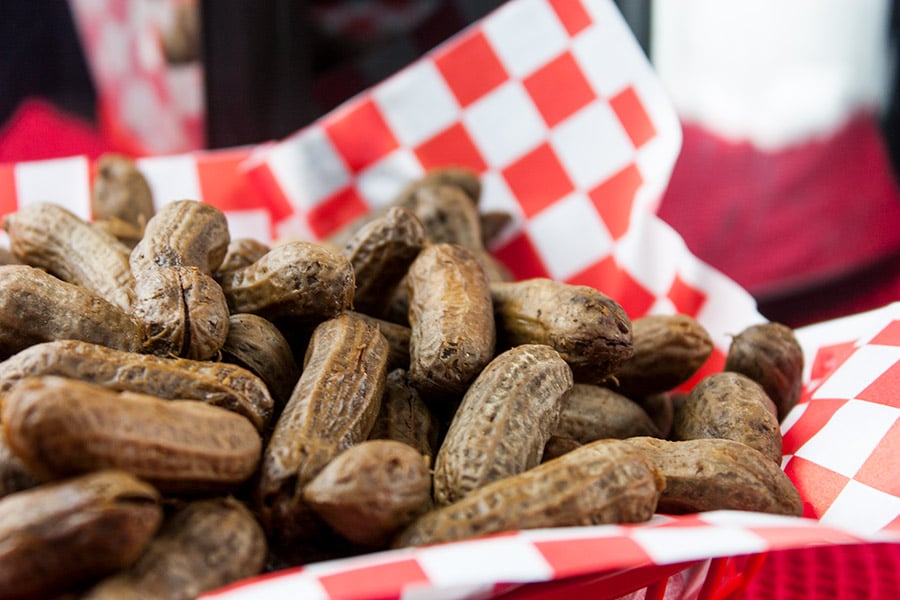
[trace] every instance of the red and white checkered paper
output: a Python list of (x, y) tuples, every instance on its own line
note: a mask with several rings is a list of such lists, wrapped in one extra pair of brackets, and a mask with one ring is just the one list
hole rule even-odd
[[(158, 205), (180, 198), (196, 198), (225, 210), (234, 237), (248, 236), (267, 241), (288, 237), (323, 237), (375, 206), (383, 205), (404, 185), (434, 165), (461, 164), (475, 169), (482, 177), (484, 208), (509, 210), (516, 219), (492, 250), (520, 277), (540, 275), (595, 286), (618, 299), (634, 319), (644, 314), (681, 312), (695, 316), (712, 334), (717, 350), (702, 372), (721, 369), (730, 334), (763, 320), (749, 294), (690, 254), (679, 235), (652, 214), (681, 144), (677, 120), (650, 67), (611, 0), (514, 0), (413, 64), (285, 141), (260, 146), (140, 159)], [(807, 359), (806, 396), (785, 421), (785, 467), (806, 502), (804, 519), (728, 511), (673, 517), (659, 515), (647, 524), (524, 531), (433, 547), (400, 550), (314, 564), (248, 581), (208, 595), (212, 598), (470, 598), (497, 595), (518, 584), (595, 574), (615, 578), (655, 565), (670, 565), (819, 544), (900, 541), (900, 425), (900, 365), (900, 305), (798, 331)], [(0, 214), (34, 201), (56, 201), (89, 218), (91, 165), (84, 157), (0, 166)], [(683, 572), (679, 594), (689, 586), (696, 570)]]

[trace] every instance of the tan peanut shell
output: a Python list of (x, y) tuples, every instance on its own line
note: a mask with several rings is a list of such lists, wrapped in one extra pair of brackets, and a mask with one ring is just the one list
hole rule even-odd
[(770, 322), (749, 327), (733, 338), (728, 352), (724, 369), (744, 374), (760, 384), (775, 404), (779, 421), (783, 419), (798, 402), (802, 389), (802, 377), (804, 362), (803, 351), (792, 329), (780, 323)]
[(97, 294), (126, 312), (130, 310), (133, 299), (133, 280), (127, 257), (119, 250), (120, 242), (109, 234), (94, 228), (86, 221), (60, 205), (49, 203), (27, 204), (4, 218), (3, 226), (9, 237), (10, 250), (24, 263), (43, 269), (67, 282), (79, 285)]
[(391, 440), (368, 440), (352, 446), (334, 458), (303, 490), (303, 498), (333, 529), (352, 542), (373, 547), (386, 546), (398, 530), (429, 509), (431, 504), (431, 474), (421, 453), (407, 444)]
[(208, 204), (192, 200), (178, 200), (164, 205), (147, 223), (142, 240), (133, 250), (130, 259), (132, 273), (138, 278), (141, 272), (149, 268), (190, 266), (198, 268), (203, 274), (210, 275), (217, 270), (225, 256), (231, 239), (226, 218), (222, 211)]
[(224, 344), (227, 337), (229, 322), (229, 308), (222, 289), (214, 279), (194, 266), (149, 268), (136, 277), (135, 290), (136, 296), (133, 313), (142, 323), (145, 331), (145, 342), (143, 351), (162, 356), (180, 356), (196, 360), (206, 360), (216, 355)]
[[(393, 544), (398, 547), (413, 546), (461, 540), (477, 536), (512, 530), (553, 527), (644, 522), (652, 517), (665, 482), (654, 467), (637, 453), (632, 452), (623, 457), (623, 450), (612, 451), (607, 447), (608, 441), (583, 446), (522, 473), (495, 481), (475, 490), (461, 500), (429, 512), (417, 519), (397, 536)], [(615, 440), (619, 445), (626, 442)]]
[(422, 187), (447, 186), (456, 187), (463, 191), (473, 204), (477, 206), (480, 200), (482, 187), (478, 174), (468, 168), (457, 166), (446, 166), (431, 169), (419, 178), (411, 182), (397, 195), (394, 202), (402, 206), (407, 206), (411, 203), (411, 199)]
[(54, 375), (88, 382), (117, 391), (127, 391), (152, 395), (168, 399), (197, 400), (232, 411), (245, 417), (261, 432), (273, 417), (274, 402), (264, 382), (247, 369), (228, 363), (164, 357), (116, 350), (101, 345), (73, 340), (59, 340), (30, 346), (0, 363), (0, 393), (6, 393), (17, 383), (28, 376)]
[(366, 314), (353, 311), (364, 319), (378, 326), (380, 331), (385, 337), (388, 342), (390, 350), (388, 365), (388, 370), (400, 369), (407, 370), (410, 365), (410, 353), (409, 348), (411, 332), (410, 328), (407, 326), (377, 318)]
[(338, 453), (368, 438), (378, 412), (385, 384), (388, 344), (376, 326), (351, 313), (343, 313), (337, 317), (323, 322), (315, 330), (310, 341), (300, 379), (276, 424), (263, 456), (258, 483), (255, 490), (256, 508), (269, 535), (280, 542), (305, 539), (315, 534), (315, 520), (311, 522), (309, 508), (302, 500), (302, 490)]
[(556, 428), (563, 399), (571, 390), (573, 383), (571, 370), (554, 349), (542, 345), (521, 345), (502, 353), (492, 360), (470, 386), (454, 416), (436, 457), (434, 477), (434, 498), (437, 505), (446, 505), (461, 499), (476, 489), (499, 479), (520, 473), (539, 464), (547, 441)]
[(125, 473), (118, 471), (101, 471), (15, 493), (0, 500), (0, 597), (7, 599), (47, 598), (71, 590), (81, 584), (127, 567), (137, 559), (157, 530), (162, 519), (159, 494), (153, 487)]
[(239, 313), (230, 315), (228, 332), (222, 351), (223, 360), (237, 364), (248, 369), (264, 382), (275, 402), (275, 412), (279, 413), (287, 402), (300, 375), (300, 370), (295, 360), (291, 346), (279, 329), (270, 321), (259, 316), (247, 313)]
[(410, 355), (411, 359), (409, 373), (410, 381), (424, 394), (451, 395), (461, 393), (493, 357), (496, 338), (490, 292), (485, 274), (476, 257), (463, 247), (452, 244), (433, 244), (422, 250), (410, 268), (407, 280), (409, 292)]
[(700, 438), (723, 438), (741, 442), (754, 448), (780, 467), (782, 460), (782, 437), (778, 421), (770, 400), (760, 385), (744, 375), (730, 372), (721, 372), (707, 376), (693, 388), (685, 402), (675, 411), (671, 435), (673, 440), (688, 440)]
[(607, 388), (591, 384), (575, 384), (571, 392), (563, 398), (558, 424), (553, 431), (555, 435), (572, 439), (582, 444), (605, 438), (622, 439), (635, 436), (645, 436), (662, 437), (661, 432), (640, 405), (622, 395)]
[(406, 370), (398, 368), (388, 372), (379, 412), (368, 439), (387, 439), (405, 443), (419, 451), (428, 466), (433, 464), (434, 456), (438, 446), (439, 424), (436, 418), (414, 387), (410, 385)]
[(143, 331), (138, 321), (118, 307), (79, 285), (67, 283), (37, 268), (23, 265), (0, 265), (0, 356), (7, 357), (34, 344), (59, 339), (75, 339), (99, 344), (126, 351), (139, 351), (143, 342)]
[(223, 409), (196, 401), (170, 400), (129, 392), (118, 393), (96, 385), (55, 376), (22, 379), (5, 397), (2, 415), (3, 433), (11, 449), (35, 475), (45, 480), (110, 468), (126, 471), (151, 483), (164, 493), (222, 492), (232, 490), (252, 475), (259, 461), (261, 446), (259, 434), (247, 419)]
[(155, 213), (152, 191), (146, 179), (131, 158), (113, 153), (106, 153), (98, 159), (96, 176), (94, 177), (91, 193), (91, 207), (93, 221), (101, 221), (112, 219), (135, 226), (142, 233), (145, 226)]
[(227, 248), (225, 256), (219, 266), (213, 273), (217, 280), (224, 273), (246, 267), (254, 263), (271, 250), (270, 246), (260, 241), (253, 238), (232, 238)]
[(659, 501), (658, 511), (662, 513), (681, 514), (717, 510), (740, 510), (799, 516), (802, 512), (802, 499), (791, 481), (780, 467), (749, 446), (732, 440), (709, 438), (684, 441), (669, 441), (646, 437), (637, 437), (622, 441), (640, 452), (665, 477), (666, 485)]
[(248, 313), (257, 314), (271, 320), (286, 319), (298, 321), (317, 322), (334, 317), (344, 310), (351, 308), (354, 293), (355, 279), (351, 264), (343, 255), (322, 245), (301, 241), (292, 241), (274, 246), (268, 253), (251, 265), (224, 274), (219, 278), (229, 306), (233, 313)]
[(36, 477), (26, 468), (24, 464), (11, 450), (2, 435), (0, 435), (0, 498), (4, 497), (17, 492), (37, 486), (42, 482)]
[(616, 301), (595, 289), (587, 286), (574, 285), (545, 278), (533, 278), (514, 282), (496, 282), (491, 284), (491, 293), (496, 319), (498, 344), (505, 347), (528, 343), (550, 345), (571, 365), (576, 383), (602, 383), (633, 355), (631, 320)]
[(671, 390), (688, 381), (703, 365), (712, 353), (713, 347), (712, 339), (704, 327), (692, 317), (683, 314), (665, 315), (646, 315), (632, 321), (632, 334), (634, 353), (614, 374), (618, 384), (612, 387), (626, 397), (637, 398)]
[(393, 291), (403, 278), (412, 262), (426, 243), (426, 234), (422, 223), (408, 210), (398, 207), (391, 207), (385, 215), (370, 222), (362, 228), (347, 242), (342, 251), (353, 267), (356, 284), (353, 306), (358, 311), (376, 316), (382, 315)]
[(432, 183), (418, 187), (403, 205), (421, 222), (428, 241), (432, 243), (456, 244), (476, 253), (483, 251), (483, 246), (480, 216), (472, 199), (459, 186), (444, 184)]
[(158, 534), (137, 561), (126, 569), (103, 580), (81, 596), (81, 600), (144, 600), (150, 598), (164, 598), (168, 600), (192, 600), (201, 594), (261, 573), (264, 566), (267, 546), (263, 530), (249, 510), (240, 502), (231, 497), (191, 501), (165, 521)]

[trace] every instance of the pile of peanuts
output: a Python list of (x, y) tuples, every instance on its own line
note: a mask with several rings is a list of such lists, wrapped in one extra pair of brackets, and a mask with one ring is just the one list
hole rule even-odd
[(775, 322), (756, 325), (734, 336), (724, 371), (703, 379), (688, 392), (678, 392), (706, 362), (714, 346), (706, 329), (686, 314), (630, 317), (616, 301), (596, 289), (545, 279), (515, 280), (486, 249), (508, 222), (508, 215), (479, 211), (480, 180), (464, 168), (435, 169), (409, 185), (390, 203), (321, 243), (287, 239), (269, 246), (250, 239), (231, 239), (224, 213), (193, 200), (172, 201), (156, 211), (148, 184), (130, 159), (109, 155), (99, 161), (89, 222), (50, 202), (22, 207), (2, 221), (10, 243), (0, 274), (0, 598), (187, 598), (269, 570), (383, 549), (445, 542), (516, 529), (647, 521), (655, 514), (730, 509), (799, 515), (801, 498), (781, 469), (780, 421), (799, 399), (803, 357), (792, 330)]

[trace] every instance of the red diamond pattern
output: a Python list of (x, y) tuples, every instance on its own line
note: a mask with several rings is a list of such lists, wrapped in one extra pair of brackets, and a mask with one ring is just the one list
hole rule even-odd
[(407, 559), (389, 563), (352, 569), (348, 568), (331, 575), (323, 575), (319, 577), (319, 581), (328, 594), (328, 598), (390, 597), (395, 591), (406, 585), (414, 585), (418, 582), (425, 584), (429, 583), (429, 578), (415, 559)]
[[(339, 154), (343, 157), (351, 171), (358, 172), (383, 158), (396, 149), (399, 145), (373, 100), (369, 98), (365, 98), (346, 110), (325, 120), (323, 127)], [(365, 135), (359, 134), (365, 131)]]
[(443, 51), (439, 51), (435, 57), (434, 61), (460, 105), (465, 108), (507, 80), (508, 74), (480, 29), (475, 29), (464, 35), (454, 44)]
[(625, 310), (631, 319), (637, 318), (647, 313), (656, 300), (655, 296), (634, 279), (629, 273), (618, 265), (612, 256), (608, 256), (568, 279), (566, 282), (577, 285), (586, 285), (594, 288), (615, 299)]
[(413, 151), (425, 170), (450, 165), (467, 167), (478, 173), (484, 172), (488, 166), (462, 123), (456, 123), (419, 146)]
[(596, 95), (570, 52), (565, 52), (536, 71), (523, 80), (523, 84), (537, 107), (548, 127), (553, 127), (596, 99)]
[(359, 195), (354, 187), (346, 187), (322, 202), (309, 211), (308, 216), (309, 225), (315, 235), (320, 238), (327, 237), (352, 221), (368, 212), (369, 208), (365, 202)]
[(620, 239), (628, 230), (634, 198), (638, 190), (643, 183), (643, 179), (636, 165), (632, 163), (617, 173), (613, 175), (589, 192), (589, 196), (597, 210), (603, 219), (613, 239)]
[(573, 191), (574, 187), (555, 153), (549, 145), (545, 142), (503, 170), (502, 174), (511, 190), (518, 200), (526, 217), (531, 218), (556, 201)]
[(656, 131), (640, 99), (631, 85), (610, 99), (610, 104), (617, 115), (635, 147), (639, 148), (655, 136)]
[(590, 16), (586, 11), (581, 0), (550, 0), (550, 3), (569, 35), (573, 37), (591, 25), (592, 20)]
[(804, 501), (803, 516), (816, 519), (822, 516), (832, 504), (849, 482), (848, 478), (808, 460), (794, 456), (785, 467), (785, 472), (797, 488), (803, 498), (813, 498), (814, 502)]
[(900, 408), (900, 377), (900, 361), (896, 362), (874, 381), (861, 392), (857, 394), (857, 398), (876, 403), (892, 406), (896, 408)]
[(897, 420), (854, 477), (855, 480), (890, 494), (900, 497), (900, 458), (900, 420)]
[(872, 344), (881, 345), (900, 346), (900, 321), (892, 321), (868, 343)]
[(522, 232), (494, 251), (495, 256), (509, 268), (514, 278), (518, 280), (540, 277), (549, 277), (549, 274), (543, 262), (539, 253), (525, 232)]
[(674, 305), (679, 313), (685, 314), (693, 317), (697, 315), (707, 300), (707, 294), (701, 290), (686, 283), (680, 276), (676, 275), (672, 285), (667, 293), (667, 297)]

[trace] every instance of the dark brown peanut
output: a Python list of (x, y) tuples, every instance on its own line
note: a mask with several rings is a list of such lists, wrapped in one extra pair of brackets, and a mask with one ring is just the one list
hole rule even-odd
[(569, 438), (583, 444), (606, 438), (622, 439), (634, 436), (646, 436), (661, 437), (660, 431), (640, 405), (622, 395), (607, 388), (591, 384), (575, 384), (571, 392), (562, 400), (560, 417), (557, 426), (553, 431), (555, 435)]
[(509, 346), (530, 343), (548, 345), (556, 349), (572, 368), (576, 383), (603, 383), (633, 354), (631, 321), (618, 303), (601, 292), (587, 286), (572, 285), (544, 278), (535, 278), (516, 282), (491, 283), (491, 292), (497, 324), (498, 345)]
[(192, 200), (181, 200), (167, 203), (148, 222), (142, 239), (132, 252), (130, 260), (131, 269), (136, 278), (145, 270), (150, 268), (192, 266), (197, 268), (206, 275), (210, 275), (218, 269), (224, 259), (230, 240), (227, 219), (222, 211), (208, 204)]
[(9, 599), (48, 598), (71, 589), (96, 577), (101, 577), (126, 567), (137, 559), (157, 530), (162, 519), (159, 494), (149, 485), (125, 473), (117, 471), (102, 471), (15, 493), (0, 500), (0, 598)]
[(247, 313), (230, 315), (228, 333), (222, 349), (223, 360), (235, 363), (248, 369), (264, 381), (275, 401), (275, 413), (280, 414), (300, 376), (300, 370), (295, 360), (291, 346), (278, 328), (267, 319)]
[[(430, 512), (418, 518), (397, 537), (393, 546), (413, 546), (460, 540), (487, 534), (519, 529), (643, 522), (653, 517), (660, 492), (666, 483), (653, 466), (636, 452), (610, 451), (607, 440), (583, 446), (522, 473), (496, 481), (475, 490), (461, 500)], [(612, 443), (623, 444), (627, 442), (616, 440)]]
[(455, 166), (435, 168), (430, 170), (421, 177), (407, 185), (398, 195), (394, 202), (402, 206), (407, 206), (412, 202), (411, 197), (423, 187), (446, 186), (453, 186), (462, 190), (474, 205), (478, 205), (481, 195), (481, 181), (478, 174), (467, 168)]
[(134, 283), (127, 256), (120, 249), (121, 243), (109, 234), (92, 227), (89, 223), (62, 206), (49, 203), (36, 203), (24, 206), (4, 218), (3, 226), (9, 236), (10, 250), (24, 263), (42, 269), (66, 282), (80, 285), (93, 292), (125, 311), (131, 310)]
[(4, 497), (17, 492), (34, 487), (40, 484), (40, 480), (29, 471), (18, 457), (14, 455), (2, 435), (0, 435), (0, 498)]
[(482, 246), (489, 249), (495, 241), (497, 241), (500, 236), (508, 226), (512, 224), (513, 218), (511, 213), (504, 211), (485, 211), (480, 214), (480, 219), (482, 234)]
[(138, 169), (134, 161), (126, 156), (109, 153), (101, 156), (97, 164), (97, 173), (93, 181), (91, 200), (92, 217), (94, 221), (117, 220), (135, 226), (141, 234), (146, 224), (156, 213), (151, 189), (146, 179)]
[(760, 384), (775, 404), (779, 421), (783, 420), (799, 400), (802, 389), (802, 377), (804, 362), (803, 351), (791, 328), (779, 323), (770, 322), (749, 327), (733, 338), (728, 353), (724, 369), (744, 374)]
[(436, 457), (434, 477), (434, 498), (437, 505), (447, 505), (464, 497), (475, 489), (502, 478), (520, 473), (539, 464), (547, 441), (556, 428), (563, 399), (571, 390), (573, 383), (571, 370), (554, 349), (542, 345), (521, 345), (506, 351), (492, 360), (470, 386), (454, 416)]
[(237, 238), (231, 239), (227, 248), (226, 254), (218, 268), (214, 271), (214, 275), (217, 280), (225, 273), (249, 266), (261, 258), (271, 250), (270, 246), (260, 241), (253, 238)]
[(651, 315), (635, 319), (632, 323), (633, 355), (614, 373), (618, 384), (614, 389), (628, 398), (637, 398), (660, 392), (665, 392), (673, 389), (689, 380), (708, 359), (713, 349), (712, 340), (705, 328), (692, 317), (682, 314), (669, 315)]
[(403, 278), (412, 262), (427, 242), (424, 226), (411, 212), (399, 207), (392, 207), (384, 216), (372, 221), (359, 230), (344, 246), (343, 253), (353, 266), (356, 284), (353, 306), (356, 310), (375, 316), (382, 315), (393, 292)]
[(418, 450), (429, 467), (433, 464), (434, 457), (438, 444), (439, 425), (436, 418), (414, 388), (409, 383), (405, 369), (394, 369), (388, 373), (380, 408), (374, 425), (369, 435), (369, 439), (388, 439), (404, 443)]
[(0, 268), (0, 356), (7, 357), (34, 344), (59, 339), (73, 339), (91, 342), (126, 351), (137, 351), (142, 347), (143, 333), (140, 323), (121, 309), (79, 285), (67, 283), (37, 268), (21, 265), (5, 265)]
[(5, 397), (2, 415), (3, 432), (10, 448), (37, 477), (50, 479), (109, 468), (124, 470), (151, 483), (164, 493), (182, 493), (219, 492), (232, 490), (252, 475), (259, 461), (261, 443), (259, 435), (247, 419), (223, 409), (195, 401), (162, 399), (152, 396), (127, 392), (118, 393), (89, 383), (53, 376), (23, 379)]
[(582, 444), (570, 438), (555, 435), (551, 435), (545, 447), (542, 455), (541, 462), (547, 462), (582, 446)]
[(495, 345), (495, 328), (488, 282), (482, 268), (474, 255), (463, 247), (451, 244), (433, 244), (422, 250), (410, 268), (407, 280), (410, 300), (409, 311), (411, 362), (409, 372), (410, 381), (425, 395), (451, 395), (461, 393), (493, 357)]
[(81, 600), (141, 600), (151, 598), (164, 598), (170, 600), (192, 600), (200, 594), (258, 574), (263, 570), (267, 546), (263, 530), (248, 509), (240, 502), (230, 497), (190, 502), (165, 521), (157, 536), (150, 542), (146, 550), (137, 561), (125, 570), (109, 577), (93, 587), (83, 596)]
[(432, 183), (418, 187), (403, 205), (420, 221), (429, 242), (455, 244), (477, 253), (483, 250), (481, 223), (477, 207), (462, 189), (454, 185)]
[(668, 438), (670, 434), (674, 417), (674, 408), (673, 395), (669, 393), (657, 393), (641, 398), (634, 399), (644, 410), (654, 423), (659, 431), (659, 437)]
[(33, 345), (0, 363), (0, 393), (6, 393), (18, 382), (28, 376), (56, 375), (99, 385), (112, 390), (142, 393), (168, 399), (198, 400), (243, 415), (261, 432), (273, 417), (274, 402), (266, 386), (260, 378), (240, 366), (219, 362), (159, 357), (152, 355), (114, 350), (101, 345), (73, 340), (60, 340)]
[(422, 454), (407, 444), (391, 440), (369, 440), (351, 447), (334, 458), (304, 489), (303, 498), (332, 528), (352, 542), (373, 547), (386, 546), (397, 531), (431, 507), (431, 475)]
[(210, 359), (220, 351), (227, 338), (229, 322), (229, 308), (221, 288), (213, 278), (194, 266), (149, 268), (136, 279), (135, 292), (134, 315), (142, 322), (145, 329), (145, 343), (143, 351), (163, 356), (181, 356), (196, 360)]
[(659, 513), (682, 514), (718, 510), (741, 510), (798, 516), (802, 514), (802, 501), (797, 490), (781, 468), (747, 445), (731, 440), (709, 438), (684, 441), (667, 441), (645, 436), (622, 441), (636, 448), (665, 478), (666, 484), (659, 501)]
[(277, 245), (269, 252), (253, 264), (224, 274), (220, 281), (232, 313), (248, 313), (257, 314), (271, 320), (288, 319), (296, 321), (319, 322), (335, 316), (351, 307), (354, 292), (355, 280), (351, 263), (341, 254), (322, 245), (301, 241), (292, 241)]
[(310, 341), (302, 373), (292, 395), (278, 420), (263, 457), (258, 484), (255, 491), (257, 509), (270, 538), (280, 542), (307, 539), (316, 533), (316, 526), (308, 507), (302, 500), (302, 490), (324, 467), (327, 463), (344, 450), (368, 437), (378, 413), (385, 383), (388, 352), (388, 344), (376, 326), (351, 313), (344, 313), (337, 317), (323, 322), (316, 328)]
[(410, 355), (409, 348), (411, 329), (407, 326), (377, 318), (361, 313), (356, 313), (366, 320), (377, 325), (388, 342), (390, 349), (388, 364), (388, 370), (400, 369), (407, 370), (410, 365)]
[(769, 398), (757, 383), (739, 373), (721, 372), (707, 376), (692, 389), (686, 401), (675, 411), (671, 436), (672, 440), (688, 440), (702, 438), (722, 438), (741, 442), (754, 448), (780, 467), (782, 460), (782, 438), (779, 425)]

